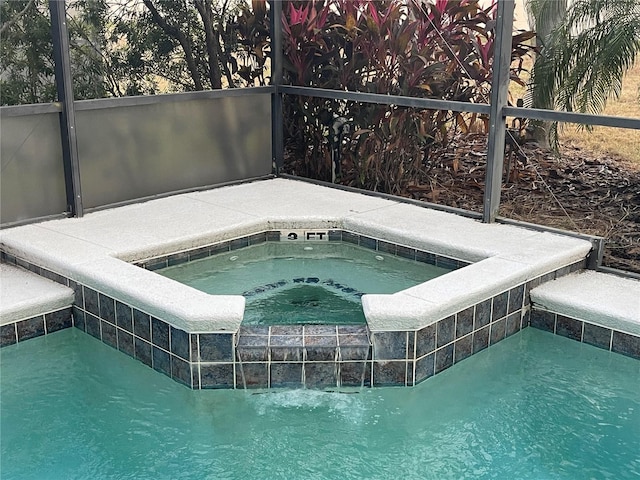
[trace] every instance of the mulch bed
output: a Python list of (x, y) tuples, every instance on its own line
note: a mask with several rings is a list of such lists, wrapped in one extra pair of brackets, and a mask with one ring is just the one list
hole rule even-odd
[[(502, 217), (603, 237), (606, 239), (603, 265), (640, 274), (640, 170), (627, 167), (621, 159), (576, 148), (561, 148), (558, 154), (535, 143), (515, 144), (506, 150), (500, 213)], [(407, 182), (401, 193), (403, 196), (482, 213), (486, 157), (486, 134), (472, 134), (452, 140), (448, 146), (431, 154), (429, 163), (421, 174)], [(285, 171), (295, 173), (300, 171), (300, 159), (292, 155), (285, 155)]]
[[(505, 156), (505, 177), (501, 198), (500, 216), (509, 218), (604, 237), (606, 242), (603, 264), (607, 266), (640, 273), (640, 171), (625, 167), (625, 163), (615, 157), (592, 153), (578, 148), (562, 148), (558, 154), (532, 143), (517, 147)], [(414, 198), (480, 212), (482, 212), (486, 155), (486, 135), (474, 135), (452, 142), (447, 148), (436, 155), (438, 159), (424, 175), (408, 186), (404, 195)]]

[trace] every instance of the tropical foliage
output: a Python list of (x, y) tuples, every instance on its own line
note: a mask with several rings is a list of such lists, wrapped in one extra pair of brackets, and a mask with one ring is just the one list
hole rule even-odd
[(0, 32), (0, 88), (2, 104), (35, 103), (43, 101), (53, 101), (55, 97), (55, 86), (53, 82), (53, 75), (54, 69), (49, 17), (43, 13), (44, 8), (38, 8), (34, 0), (25, 1), (1, 2), (0, 7), (0, 17), (3, 23)]
[[(491, 83), (495, 27), (495, 8), (482, 6), (478, 0), (293, 0), (284, 2), (282, 20), (286, 83), (311, 87), (488, 104)], [(268, 84), (269, 33), (266, 0), (195, 0), (67, 0), (75, 98), (81, 99)], [(398, 194), (414, 178), (430, 170), (434, 150), (446, 144), (456, 134), (484, 130), (486, 118), (444, 110), (429, 110), (285, 95), (285, 133), (289, 172), (320, 179), (335, 180), (358, 187)], [(54, 100), (52, 57), (47, 4), (46, 0), (20, 0), (2, 3), (2, 77), (3, 103), (30, 103)], [(511, 79), (521, 83), (522, 59), (530, 50), (531, 32), (518, 32), (513, 38)]]
[[(533, 69), (529, 103), (534, 107), (593, 113), (599, 113), (604, 109), (607, 99), (620, 94), (624, 73), (631, 68), (640, 54), (640, 2), (636, 0), (574, 0), (568, 4), (566, 0), (528, 0), (528, 8), (535, 22), (540, 46)], [(557, 131), (553, 126), (550, 131), (552, 141), (557, 140)]]
[[(283, 12), (284, 43), (286, 63), (285, 80), (292, 84), (322, 88), (480, 103), (488, 103), (492, 74), (493, 49), (495, 34), (495, 11), (493, 7), (482, 8), (478, 0), (438, 0), (432, 3), (415, 0), (385, 0), (373, 2), (364, 0), (289, 1)], [(455, 130), (464, 132), (483, 128), (485, 120), (475, 115), (463, 115), (453, 112), (335, 101), (319, 98), (295, 97), (286, 101), (286, 144), (292, 161), (287, 168), (297, 174), (328, 180), (333, 180), (338, 172), (341, 182), (359, 187), (391, 193), (399, 193), (413, 177), (430, 169), (430, 151), (447, 141)], [(511, 78), (521, 83), (522, 58), (531, 49), (525, 42), (533, 37), (533, 32), (518, 32), (513, 38)]]
[[(74, 80), (75, 99), (148, 94), (242, 86), (265, 85), (269, 54), (269, 30), (265, 0), (255, 0), (250, 4), (242, 0), (227, 0), (220, 2), (213, 0), (67, 0), (67, 15)], [(0, 57), (2, 104), (47, 102), (55, 99), (52, 46), (47, 0), (14, 0), (1, 3)]]

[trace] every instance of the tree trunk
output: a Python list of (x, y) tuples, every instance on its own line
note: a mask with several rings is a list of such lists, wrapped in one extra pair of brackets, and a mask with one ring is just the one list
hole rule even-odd
[(168, 35), (178, 40), (185, 54), (185, 58), (187, 65), (187, 67), (193, 80), (195, 90), (204, 90), (202, 83), (193, 54), (193, 50), (189, 41), (183, 33), (178, 28), (167, 23), (166, 19), (161, 16), (158, 11), (150, 0), (143, 0), (144, 5), (147, 7), (157, 25)]
[(213, 89), (222, 89), (221, 78), (222, 77), (219, 62), (219, 52), (217, 34), (213, 26), (211, 5), (208, 0), (195, 0), (195, 5), (202, 19), (205, 31), (205, 38), (208, 56), (209, 78)]
[(221, 36), (220, 30), (222, 30), (222, 26), (220, 26), (215, 37), (215, 42), (219, 57), (223, 61), (221, 61), (223, 68), (225, 77), (226, 77), (230, 88), (235, 88), (235, 83), (231, 71), (229, 70), (228, 63), (226, 60), (228, 58), (223, 51), (219, 40)]
[[(536, 34), (536, 46), (544, 55), (544, 49), (545, 43), (548, 37), (554, 29), (562, 20), (568, 8), (568, 0), (528, 0), (527, 5), (529, 11), (530, 17), (533, 21)], [(555, 125), (551, 122), (539, 120), (532, 120), (531, 124), (533, 128), (532, 135), (537, 142), (544, 147), (550, 147), (550, 137)], [(547, 98), (539, 93), (534, 82), (531, 92), (530, 102), (532, 108), (550, 109), (554, 109), (554, 98)], [(534, 80), (535, 78), (537, 58), (533, 66)]]

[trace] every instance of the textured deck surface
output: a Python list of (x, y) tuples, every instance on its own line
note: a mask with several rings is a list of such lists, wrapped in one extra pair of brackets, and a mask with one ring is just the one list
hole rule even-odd
[(174, 196), (92, 213), (84, 217), (50, 221), (0, 231), (0, 244), (5, 252), (87, 286), (189, 331), (237, 331), (244, 313), (244, 298), (240, 296), (211, 296), (128, 263), (187, 250), (263, 231), (296, 228), (342, 229), (474, 263), (439, 278), (394, 295), (368, 295), (362, 298), (365, 312), (371, 330), (415, 329), (424, 326), (537, 277), (583, 260), (592, 248), (588, 241), (506, 225), (486, 224), (456, 215), (408, 204), (287, 179), (273, 179)]
[(532, 290), (531, 297), (534, 307), (539, 308), (636, 335), (640, 335), (640, 281), (592, 271), (586, 271), (565, 276), (546, 283)]
[(0, 325), (19, 320), (33, 317), (71, 306), (74, 298), (74, 292), (69, 288), (61, 285), (18, 267), (0, 263)]

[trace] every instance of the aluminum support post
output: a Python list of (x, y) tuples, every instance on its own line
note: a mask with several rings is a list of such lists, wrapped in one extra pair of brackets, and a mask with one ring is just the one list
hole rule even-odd
[(274, 173), (279, 174), (283, 166), (284, 158), (284, 135), (283, 98), (280, 88), (283, 77), (283, 50), (282, 27), (282, 0), (270, 0), (271, 55), (271, 85), (275, 86), (275, 91), (272, 95), (272, 157), (274, 169)]
[(80, 175), (74, 105), (71, 66), (69, 47), (69, 39), (66, 21), (65, 0), (49, 0), (55, 68), (55, 78), (58, 100), (61, 104), (60, 123), (67, 207), (72, 216), (83, 217), (83, 206), (80, 182)]
[(483, 211), (483, 222), (488, 223), (494, 222), (499, 211), (504, 155), (506, 128), (506, 119), (503, 110), (507, 103), (509, 80), (509, 72), (511, 60), (512, 34), (514, 7), (514, 0), (498, 0), (497, 5), (496, 31), (495, 35), (493, 69), (490, 111), (490, 124), (488, 137), (487, 158)]

